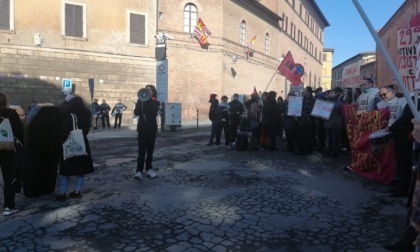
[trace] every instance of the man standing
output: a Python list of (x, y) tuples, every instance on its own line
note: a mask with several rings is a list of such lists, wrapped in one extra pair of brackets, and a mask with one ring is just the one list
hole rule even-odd
[(375, 106), (380, 100), (378, 96), (379, 89), (375, 87), (373, 87), (373, 80), (370, 78), (365, 78), (363, 83), (360, 86), (362, 90), (362, 94), (359, 96), (357, 101), (359, 105), (358, 109), (358, 113), (359, 112), (371, 111), (375, 109)]
[(92, 125), (93, 123), (93, 129), (97, 129), (97, 123), (98, 119), (99, 109), (98, 99), (94, 99), (91, 105), (91, 111), (93, 119)]
[(229, 102), (230, 112), (230, 132), (230, 142), (234, 144), (236, 140), (237, 135), (237, 131), (239, 124), (241, 115), (243, 114), (244, 110), (243, 104), (237, 99), (239, 99), (239, 95), (235, 93), (233, 97), (231, 102)]
[(99, 105), (99, 110), (101, 115), (102, 125), (104, 130), (106, 126), (105, 122), (105, 120), (109, 129), (110, 129), (109, 115), (109, 111), (111, 110), (110, 106), (107, 104), (105, 99), (104, 98), (101, 105)]
[(122, 117), (123, 111), (125, 111), (127, 108), (127, 106), (122, 103), (120, 98), (119, 100), (118, 98), (118, 103), (115, 104), (114, 108), (113, 108), (111, 113), (114, 114), (115, 111), (115, 118), (114, 129), (116, 129), (117, 125), (117, 120), (118, 122), (118, 128), (120, 128), (121, 124)]
[(212, 94), (211, 93), (209, 102), (211, 103), (209, 111), (209, 118), (211, 122), (211, 134), (208, 145), (213, 145), (213, 142), (216, 134), (217, 124), (217, 114), (219, 102), (216, 97), (217, 97), (217, 94)]

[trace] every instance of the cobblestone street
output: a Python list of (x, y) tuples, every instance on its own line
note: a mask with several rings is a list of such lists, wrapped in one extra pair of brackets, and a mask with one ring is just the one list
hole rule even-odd
[(89, 135), (96, 172), (87, 176), (83, 198), (57, 202), (53, 193), (36, 198), (27, 198), (18, 193), (16, 201), (21, 211), (10, 217), (0, 217), (0, 251), (189, 251), (324, 251), (385, 251), (382, 246), (396, 240), (403, 229), (406, 212), (406, 198), (389, 198), (386, 185), (379, 184), (343, 169), (350, 159), (350, 154), (343, 154), (338, 159), (324, 158), (319, 153), (309, 156), (296, 156), (282, 151), (272, 152), (264, 150), (242, 152), (231, 149), (217, 149), (213, 146), (207, 146), (209, 131), (208, 127), (159, 132), (155, 150), (154, 167), (159, 177), (153, 179), (133, 180), (136, 165), (137, 149), (136, 131), (127, 129), (98, 131)]

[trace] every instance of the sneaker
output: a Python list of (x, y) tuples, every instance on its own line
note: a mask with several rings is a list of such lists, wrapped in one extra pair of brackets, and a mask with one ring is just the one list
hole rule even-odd
[(65, 201), (66, 199), (66, 194), (64, 193), (58, 193), (56, 196), (56, 200), (59, 201)]
[(143, 174), (140, 172), (136, 172), (136, 174), (134, 176), (135, 179), (142, 180), (143, 178)]
[(73, 191), (69, 193), (69, 197), (72, 198), (81, 198), (82, 196), (81, 192), (79, 191)]
[(4, 210), (3, 215), (5, 216), (9, 216), (14, 214), (18, 212), (18, 209), (16, 208), (10, 208), (6, 207)]
[(150, 176), (148, 177), (153, 178), (157, 176), (153, 169), (150, 169), (146, 171), (146, 176)]
[(228, 149), (231, 149), (233, 147), (230, 145), (226, 145), (227, 150)]

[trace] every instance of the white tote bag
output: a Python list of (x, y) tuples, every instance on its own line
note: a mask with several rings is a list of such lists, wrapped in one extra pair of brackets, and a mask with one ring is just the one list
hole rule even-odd
[(15, 151), (15, 146), (14, 137), (11, 125), (9, 119), (7, 118), (0, 117), (1, 118), (3, 119), (1, 123), (0, 124), (0, 150), (10, 150)]
[(73, 129), (70, 133), (67, 139), (63, 144), (63, 159), (66, 160), (72, 157), (79, 156), (84, 156), (89, 154), (86, 152), (86, 148), (83, 135), (83, 131), (80, 129), (78, 129), (77, 119), (76, 115), (75, 115), (71, 113), (70, 115), (72, 116), (73, 122)]

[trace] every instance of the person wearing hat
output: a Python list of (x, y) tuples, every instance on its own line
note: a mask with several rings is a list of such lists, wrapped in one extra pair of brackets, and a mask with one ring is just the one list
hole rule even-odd
[[(103, 129), (105, 129), (105, 128), (107, 125), (110, 130), (109, 113), (111, 109), (111, 108), (108, 103), (107, 105), (105, 98), (104, 100), (103, 98), (102, 103), (102, 104), (98, 106), (101, 117)], [(106, 120), (106, 125), (105, 123)]]
[(219, 102), (217, 98), (217, 94), (211, 94), (210, 96), (209, 103), (211, 103), (209, 110), (209, 119), (211, 122), (211, 133), (209, 141), (207, 145), (209, 146), (214, 144), (214, 139), (216, 135), (217, 125), (217, 113)]
[(230, 142), (235, 145), (237, 135), (238, 125), (239, 127), (240, 118), (242, 115), (244, 111), (244, 107), (242, 103), (238, 100), (239, 96), (236, 92), (233, 96), (233, 97), (231, 102), (229, 102), (230, 112), (229, 122), (230, 128)]

